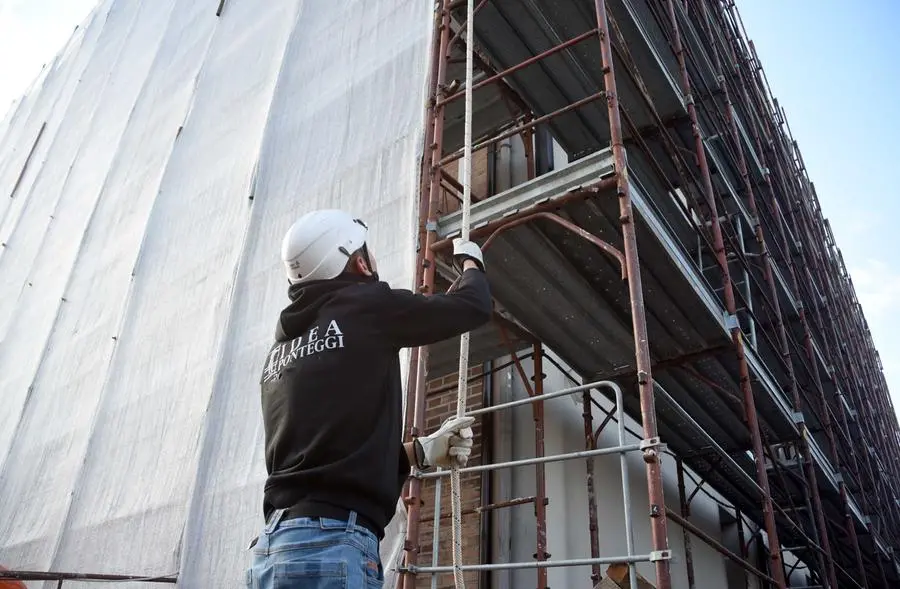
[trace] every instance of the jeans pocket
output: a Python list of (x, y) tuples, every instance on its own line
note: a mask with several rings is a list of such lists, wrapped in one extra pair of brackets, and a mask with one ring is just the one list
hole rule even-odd
[(348, 570), (346, 562), (339, 561), (311, 560), (309, 561), (289, 562), (275, 564), (273, 569), (274, 577), (273, 589), (350, 589), (348, 583)]
[(379, 559), (373, 560), (367, 558), (364, 562), (366, 589), (383, 589), (384, 580), (383, 569)]

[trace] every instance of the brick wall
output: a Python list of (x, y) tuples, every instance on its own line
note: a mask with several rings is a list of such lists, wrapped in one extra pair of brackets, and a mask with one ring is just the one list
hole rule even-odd
[[(463, 564), (480, 564), (481, 536), (481, 517), (475, 510), (481, 505), (481, 473), (461, 476), (462, 536), (464, 540), (463, 551)], [(429, 381), (427, 390), (425, 431), (429, 432), (438, 428), (444, 420), (455, 415), (457, 402), (457, 372)], [(422, 503), (419, 539), (420, 551), (418, 561), (421, 566), (431, 566), (432, 560), (435, 479), (424, 480), (422, 491)], [(450, 490), (450, 477), (441, 478), (441, 505), (440, 512), (438, 564), (442, 566), (452, 565), (452, 528)], [(488, 192), (488, 153), (486, 148), (473, 153), (472, 195), (473, 201), (486, 196)], [(474, 378), (468, 386), (467, 408), (474, 409), (482, 406), (483, 382), (482, 378)], [(481, 424), (479, 419), (473, 426), (474, 444), (468, 465), (481, 464)], [(458, 210), (461, 202), (444, 189), (440, 206), (442, 215)], [(452, 573), (438, 575), (438, 589), (454, 589)], [(466, 572), (465, 577), (466, 588), (477, 589), (480, 574), (476, 572)], [(424, 574), (417, 579), (417, 588), (431, 589), (431, 575)], [(450, 165), (448, 171), (452, 177), (459, 179), (459, 166)], [(470, 379), (482, 373), (481, 366), (469, 368)]]
[[(473, 511), (481, 505), (481, 473), (461, 476), (462, 536), (464, 540), (463, 551), (463, 564), (479, 564), (481, 540), (480, 534), (481, 516)], [(426, 405), (426, 431), (433, 431), (447, 418), (455, 415), (457, 400), (457, 374), (453, 374), (430, 381), (428, 388), (429, 394)], [(424, 481), (422, 492), (422, 504), (419, 541), (420, 547), (419, 562), (420, 566), (431, 566), (432, 554), (435, 483), (434, 479)], [(450, 477), (441, 478), (441, 516), (439, 540), (438, 564), (442, 566), (452, 565), (452, 529), (450, 493)], [(467, 408), (474, 409), (482, 406), (483, 379), (477, 378), (471, 381), (468, 389)], [(477, 420), (473, 426), (474, 436), (474, 445), (469, 465), (481, 464), (481, 423)], [(453, 574), (438, 575), (438, 589), (453, 589)], [(466, 587), (478, 588), (479, 572), (466, 572), (465, 577)], [(417, 579), (417, 588), (427, 589), (431, 587), (431, 575), (423, 574)], [(469, 369), (470, 377), (477, 377), (482, 371), (480, 366)], [(450, 390), (443, 392), (439, 390), (451, 386)]]
[[(471, 186), (473, 202), (486, 197), (489, 191), (488, 148), (484, 148), (472, 153), (472, 173)], [(459, 210), (461, 203), (454, 195), (456, 191), (443, 190), (440, 206), (440, 214), (444, 215)], [(461, 184), (459, 172), (463, 160), (459, 160), (458, 165), (450, 164), (446, 169), (449, 175), (456, 179)], [(462, 196), (462, 189), (460, 188), (457, 195)]]

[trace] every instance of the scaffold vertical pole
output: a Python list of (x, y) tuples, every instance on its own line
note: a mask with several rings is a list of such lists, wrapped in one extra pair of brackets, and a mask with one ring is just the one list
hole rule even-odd
[[(615, 167), (624, 250), (635, 348), (637, 374), (644, 439), (658, 439), (658, 431), (649, 346), (639, 260), (630, 192), (627, 161), (623, 138), (620, 110), (605, 0), (595, 0), (594, 4), (602, 61), (604, 86), (607, 96), (611, 144)], [(644, 453), (648, 488), (652, 543), (653, 550), (658, 553), (669, 550), (666, 511), (661, 469), (661, 459), (655, 449), (650, 449)], [(655, 561), (657, 589), (671, 589), (670, 565), (668, 559), (662, 558)]]
[[(535, 559), (539, 562), (547, 560), (547, 506), (545, 468), (544, 464), (537, 464), (535, 468), (536, 489), (535, 502), (536, 530), (537, 535)], [(535, 456), (540, 457), (545, 456), (544, 401), (534, 401), (532, 406), (535, 434)], [(539, 396), (544, 394), (543, 353), (542, 344), (535, 344), (533, 349), (534, 383), (534, 395)], [(548, 580), (546, 568), (537, 568), (537, 589), (547, 589)]]
[[(599, 541), (598, 517), (595, 491), (594, 470), (594, 461), (591, 457), (585, 460), (586, 468), (587, 493), (588, 505), (588, 516), (590, 540), (591, 558), (599, 558), (600, 554)], [(593, 427), (593, 420), (592, 399), (590, 391), (585, 391), (582, 396), (582, 401), (585, 443), (585, 450), (590, 451), (596, 449), (597, 445)], [(591, 581), (593, 586), (599, 583), (601, 579), (601, 570), (599, 565), (595, 563), (592, 567)]]
[[(417, 258), (417, 277), (421, 277), (419, 290), (429, 294), (433, 291), (435, 272), (434, 253), (430, 247), (437, 237), (435, 226), (440, 195), (441, 160), (443, 140), (443, 119), (444, 105), (436, 99), (427, 114), (426, 126), (431, 125), (430, 142), (425, 148), (431, 159), (426, 168), (429, 176), (428, 187), (420, 200), (420, 238), (424, 231), (425, 241), (419, 244), (420, 249)], [(406, 567), (401, 578), (403, 589), (415, 589), (415, 576), (408, 568), (416, 565), (419, 551), (419, 525), (422, 481), (414, 477), (409, 481), (408, 492), (405, 502), (407, 506), (407, 525), (404, 546)], [(410, 367), (410, 382), (415, 382), (415, 393), (410, 397), (413, 402), (413, 415), (411, 433), (413, 437), (421, 434), (424, 428), (429, 347), (423, 346), (416, 350), (414, 356), (415, 364)], [(439, 97), (445, 82), (450, 31), (450, 0), (441, 0), (440, 8), (435, 16), (435, 35), (439, 37), (438, 48), (434, 55), (436, 63), (433, 69), (434, 76), (430, 81), (434, 88), (434, 98)], [(415, 370), (415, 379), (411, 377)]]
[[(626, 556), (630, 558), (635, 554), (630, 485), (630, 480), (628, 472), (627, 455), (623, 452), (619, 453), (620, 470), (622, 481), (624, 519), (626, 550)], [(616, 406), (615, 409), (617, 422), (618, 442), (620, 448), (626, 444), (626, 431), (623, 394), (621, 388), (616, 385), (610, 384), (613, 389)], [(636, 563), (628, 561), (629, 587), (638, 588), (636, 574)], [(668, 584), (669, 578), (663, 578)]]
[[(724, 97), (726, 114), (725, 119), (737, 158), (738, 169), (747, 199), (754, 226), (755, 235), (761, 254), (764, 281), (768, 288), (769, 302), (774, 313), (782, 359), (785, 364), (794, 412), (800, 412), (802, 407), (791, 353), (772, 268), (772, 261), (760, 216), (736, 120), (729, 85), (725, 77), (715, 38), (709, 28), (709, 18), (705, 0), (700, 5), (704, 24), (710, 39), (714, 63), (719, 79), (720, 90)], [(820, 540), (826, 553), (825, 558), (830, 581), (833, 586), (837, 587), (834, 563), (830, 548), (828, 531), (825, 525), (821, 502), (809, 451), (805, 443), (801, 443), (798, 447), (800, 458), (808, 467), (801, 469), (812, 497)], [(837, 454), (833, 444), (833, 433), (829, 438), (832, 442), (833, 457), (837, 460)], [(821, 392), (821, 383), (816, 369), (815, 375)], [(822, 395), (823, 411), (828, 412)], [(807, 345), (811, 345), (807, 329)]]
[[(681, 516), (687, 521), (690, 516), (690, 502), (686, 495), (685, 485), (684, 468), (683, 462), (680, 458), (676, 459), (677, 479)], [(696, 585), (690, 532), (685, 528), (683, 528), (683, 536), (685, 559), (685, 563), (688, 585), (688, 589), (695, 589)]]
[(673, 0), (664, 0), (667, 5), (672, 35), (673, 48), (680, 69), (682, 89), (690, 118), (695, 144), (695, 153), (703, 184), (703, 191), (706, 198), (713, 235), (715, 252), (721, 273), (726, 309), (732, 320), (730, 331), (738, 362), (745, 415), (752, 442), (758, 484), (763, 490), (762, 510), (771, 553), (770, 574), (776, 580), (778, 589), (787, 589), (782, 564), (781, 546), (779, 541), (757, 413), (743, 342), (743, 333), (737, 321), (736, 305), (716, 200), (706, 156), (706, 149), (702, 138), (683, 46)]

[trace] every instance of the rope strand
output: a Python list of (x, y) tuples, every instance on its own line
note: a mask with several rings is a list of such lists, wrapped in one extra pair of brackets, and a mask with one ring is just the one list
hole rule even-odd
[[(472, 152), (473, 54), (474, 32), (474, 0), (468, 0), (467, 5), (466, 36), (466, 65), (464, 139), (464, 173), (462, 178), (463, 192), (461, 230), (461, 239), (469, 240), (470, 227)], [(454, 461), (451, 468), (452, 523), (453, 543), (453, 569), (455, 589), (466, 589), (462, 571), (461, 496), (459, 465)], [(470, 333), (465, 332), (460, 339), (457, 410), (457, 417), (464, 416), (466, 409)]]

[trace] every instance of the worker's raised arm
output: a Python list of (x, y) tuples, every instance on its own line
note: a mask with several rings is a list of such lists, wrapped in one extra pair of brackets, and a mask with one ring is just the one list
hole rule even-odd
[(475, 329), (491, 320), (492, 304), (489, 286), (485, 273), (480, 250), (476, 244), (457, 240), (454, 245), (454, 255), (464, 269), (456, 288), (451, 293), (426, 296), (405, 290), (394, 289), (386, 293), (383, 303), (378, 306), (378, 316), (375, 320), (378, 328), (398, 347), (414, 347), (432, 344)]

